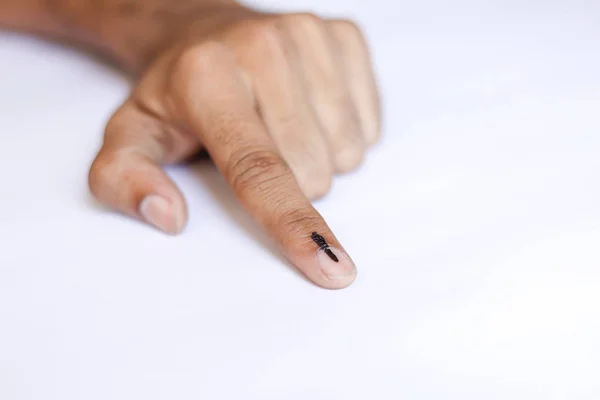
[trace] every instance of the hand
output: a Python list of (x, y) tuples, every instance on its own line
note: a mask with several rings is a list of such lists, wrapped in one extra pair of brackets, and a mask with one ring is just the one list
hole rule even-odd
[[(376, 142), (379, 136), (380, 124), (378, 95), (365, 40), (356, 25), (347, 21), (325, 21), (311, 14), (272, 15), (259, 13), (240, 7), (225, 7), (205, 18), (189, 21), (181, 32), (173, 37), (149, 66), (130, 96), (108, 123), (103, 146), (91, 168), (89, 181), (92, 192), (103, 203), (173, 234), (181, 232), (187, 220), (186, 203), (180, 191), (162, 169), (163, 164), (181, 162), (202, 149), (208, 152), (244, 207), (280, 247), (287, 258), (315, 283), (326, 288), (341, 288), (353, 283), (357, 269), (323, 219), (308, 201), (327, 194), (334, 174), (350, 171), (360, 164), (368, 146)], [(331, 247), (330, 252), (324, 252), (310, 236), (314, 231), (322, 236)]]

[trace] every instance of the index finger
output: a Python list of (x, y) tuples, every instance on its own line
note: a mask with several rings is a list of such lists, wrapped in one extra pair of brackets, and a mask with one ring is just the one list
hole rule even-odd
[(250, 86), (236, 65), (233, 57), (225, 48), (215, 44), (205, 45), (186, 55), (176, 73), (178, 82), (174, 82), (176, 105), (190, 126), (200, 135), (202, 143), (211, 155), (217, 167), (223, 174), (244, 207), (258, 223), (262, 225), (282, 250), (285, 256), (311, 280), (322, 287), (334, 289), (346, 287), (356, 279), (356, 268), (321, 216), (314, 208), (301, 190), (293, 174), (270, 137), (256, 110)]

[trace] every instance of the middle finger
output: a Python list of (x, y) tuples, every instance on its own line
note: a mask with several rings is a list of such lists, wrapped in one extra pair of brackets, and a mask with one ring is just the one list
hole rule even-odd
[(357, 111), (345, 81), (341, 60), (335, 48), (324, 23), (319, 17), (309, 14), (293, 14), (285, 17), (282, 24), (291, 37), (298, 50), (300, 63), (304, 71), (305, 83), (313, 106), (324, 128), (334, 155), (335, 168), (339, 172), (346, 172), (355, 168), (362, 160), (366, 146)]
[(312, 199), (325, 195), (331, 184), (333, 169), (330, 148), (322, 128), (310, 105), (302, 80), (295, 46), (283, 31), (269, 21), (261, 22), (249, 29), (250, 46), (242, 49), (244, 53), (242, 63), (250, 72), (260, 113), (275, 143), (288, 163), (305, 195)]

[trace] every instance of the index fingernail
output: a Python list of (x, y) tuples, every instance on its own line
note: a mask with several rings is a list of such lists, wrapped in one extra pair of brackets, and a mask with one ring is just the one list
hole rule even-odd
[(356, 271), (356, 267), (347, 254), (341, 250), (334, 247), (328, 247), (325, 249), (319, 249), (316, 256), (319, 266), (325, 275), (331, 280), (335, 280), (346, 281), (354, 278)]
[(335, 247), (329, 246), (325, 238), (317, 232), (312, 232), (311, 238), (319, 248), (316, 256), (319, 266), (322, 271), (330, 280), (347, 281), (354, 278), (356, 271), (355, 265), (345, 252)]

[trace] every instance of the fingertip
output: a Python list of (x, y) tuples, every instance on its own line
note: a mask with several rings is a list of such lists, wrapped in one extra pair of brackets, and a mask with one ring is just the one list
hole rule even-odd
[(325, 279), (318, 282), (322, 287), (330, 289), (342, 289), (348, 287), (356, 280), (357, 274), (357, 270), (355, 264), (346, 253), (341, 250), (334, 247), (330, 247), (325, 250), (321, 249), (317, 251), (315, 258), (318, 268)]
[(363, 163), (364, 159), (364, 153), (362, 149), (354, 147), (356, 148), (348, 148), (341, 151), (335, 155), (336, 167), (336, 171), (339, 173), (347, 173), (352, 171), (356, 169)]
[(374, 120), (369, 123), (365, 123), (369, 125), (369, 127), (365, 129), (365, 139), (368, 147), (372, 147), (379, 143), (381, 139), (382, 134), (381, 133), (381, 128), (378, 122)]
[(173, 202), (162, 196), (154, 194), (149, 194), (141, 202), (139, 208), (139, 212), (141, 216), (147, 223), (168, 234), (175, 235), (181, 233), (185, 226), (186, 220), (185, 212), (177, 205), (177, 201)]
[(101, 152), (90, 169), (89, 178), (89, 186), (92, 193), (101, 203), (124, 214), (143, 221), (166, 233), (173, 235), (183, 232), (187, 219), (187, 207), (183, 196), (177, 187), (160, 166), (143, 157), (135, 156), (130, 154), (118, 156), (110, 152)]
[(329, 174), (322, 174), (322, 175), (313, 179), (300, 181), (299, 184), (302, 191), (307, 198), (311, 200), (317, 200), (323, 198), (330, 190), (332, 186), (333, 182), (332, 176)]
[(313, 243), (307, 245), (311, 247), (316, 247), (316, 250), (311, 248), (307, 249), (306, 246), (299, 252), (292, 254), (287, 254), (290, 261), (311, 281), (322, 288), (334, 290), (342, 289), (348, 287), (354, 283), (357, 278), (357, 269), (355, 264), (345, 251), (340, 248), (332, 246), (318, 246)]
[(325, 289), (334, 290), (338, 290), (345, 289), (349, 287), (355, 282), (357, 276), (355, 273), (353, 276), (348, 278), (344, 279), (333, 280), (329, 279), (326, 284), (320, 286)]

